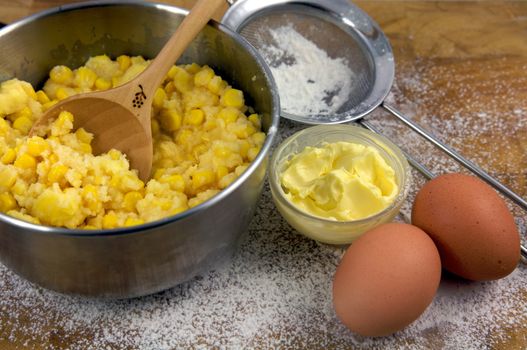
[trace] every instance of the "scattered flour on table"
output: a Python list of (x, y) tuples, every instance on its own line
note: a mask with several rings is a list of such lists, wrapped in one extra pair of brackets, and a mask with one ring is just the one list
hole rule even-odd
[(353, 73), (349, 67), (349, 63), (344, 57), (331, 58), (325, 51), (296, 31), (293, 26), (289, 25), (268, 30), (274, 42), (263, 47), (260, 51), (269, 65), (279, 91), (281, 106), (285, 112), (301, 116), (312, 115), (326, 115), (336, 113), (348, 100), (352, 89)]

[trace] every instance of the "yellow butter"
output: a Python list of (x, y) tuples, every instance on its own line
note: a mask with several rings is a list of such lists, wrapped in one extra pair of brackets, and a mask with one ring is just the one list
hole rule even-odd
[(390, 205), (395, 200), (398, 190), (394, 169), (384, 159), (375, 148), (360, 144), (347, 142), (325, 143), (322, 147), (307, 147), (285, 164), (285, 169), (280, 176), (281, 185), (288, 199), (299, 209), (312, 215), (332, 220), (347, 221), (362, 219), (378, 213)]

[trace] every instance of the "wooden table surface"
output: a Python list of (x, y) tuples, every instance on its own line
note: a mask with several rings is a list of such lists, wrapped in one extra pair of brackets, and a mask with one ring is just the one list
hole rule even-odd
[[(408, 115), (525, 198), (527, 197), (527, 2), (373, 1), (362, 0), (355, 2), (376, 20), (389, 38), (394, 50), (396, 63), (396, 78), (389, 101)], [(488, 349), (527, 349), (527, 275), (524, 261), (520, 267), (523, 277), (519, 291), (524, 297), (517, 299), (518, 317), (526, 322), (511, 321), (511, 325), (496, 325), (488, 336)], [(444, 161), (437, 161), (439, 156), (430, 156), (427, 144), (416, 141), (384, 112), (377, 111), (368, 119), (394, 138), (398, 144), (436, 172), (441, 172), (452, 167)], [(40, 10), (68, 2), (57, 0), (0, 0), (0, 22), (8, 23)], [(0, 328), (0, 348), (24, 348), (26, 344), (34, 344), (35, 334), (24, 340), (20, 332), (11, 340)], [(524, 237), (526, 236), (526, 214), (515, 207), (511, 206)], [(51, 337), (37, 341), (42, 349), (50, 348), (52, 343), (58, 348), (68, 348), (68, 344), (60, 346)], [(188, 8), (195, 1), (163, 1)], [(434, 347), (458, 348), (437, 340)], [(0, 326), (10, 318), (9, 314), (0, 314)], [(216, 17), (220, 19), (225, 7)], [(25, 322), (32, 322), (29, 314)]]

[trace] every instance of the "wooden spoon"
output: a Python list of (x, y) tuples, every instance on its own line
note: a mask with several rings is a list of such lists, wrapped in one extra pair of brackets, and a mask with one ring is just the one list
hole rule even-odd
[(74, 128), (83, 128), (95, 135), (92, 144), (94, 154), (106, 152), (113, 148), (121, 151), (127, 155), (133, 169), (137, 169), (140, 178), (145, 182), (149, 179), (152, 166), (153, 150), (151, 128), (151, 106), (155, 92), (164, 79), (167, 73), (187, 47), (207, 23), (214, 13), (225, 0), (199, 0), (188, 14), (157, 56), (143, 72), (132, 80), (121, 86), (104, 91), (99, 91), (75, 95), (61, 101), (45, 112), (34, 124), (29, 135), (37, 134), (51, 123), (63, 110), (71, 112), (74, 116)]

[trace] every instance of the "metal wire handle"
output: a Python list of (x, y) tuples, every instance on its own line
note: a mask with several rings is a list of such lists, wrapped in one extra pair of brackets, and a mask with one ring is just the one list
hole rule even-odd
[[(527, 211), (527, 201), (497, 180), (490, 175), (478, 166), (464, 157), (456, 151), (432, 135), (392, 106), (383, 102), (381, 106), (417, 133), (428, 141), (464, 166), (469, 170), (492, 186), (510, 199), (518, 205), (525, 211)], [(436, 176), (425, 166), (404, 150), (403, 153), (412, 167), (413, 167), (425, 176), (429, 180)], [(366, 128), (380, 135), (380, 131), (376, 129), (373, 125), (364, 119), (360, 119), (359, 123)], [(523, 258), (527, 259), (527, 247), (520, 245), (520, 248)]]

